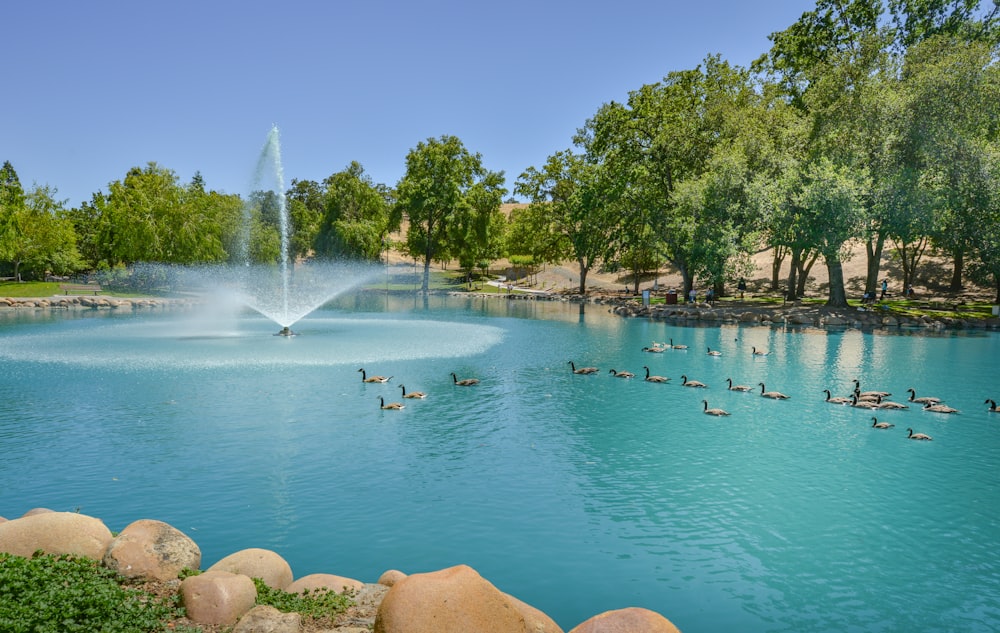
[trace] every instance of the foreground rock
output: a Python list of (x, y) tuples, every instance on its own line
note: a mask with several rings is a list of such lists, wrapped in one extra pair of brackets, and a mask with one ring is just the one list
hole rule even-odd
[(250, 548), (233, 553), (214, 564), (206, 571), (224, 571), (260, 579), (269, 587), (283, 590), (293, 582), (293, 575), (289, 564), (278, 554), (269, 550), (257, 548)]
[(667, 619), (661, 615), (647, 609), (633, 607), (617, 610), (609, 611), (590, 618), (570, 631), (570, 633), (680, 633), (678, 629)]
[(163, 522), (145, 519), (134, 522), (128, 526), (112, 541), (102, 559), (104, 565), (125, 577), (164, 581), (177, 578), (183, 569), (200, 570), (201, 553), (194, 541), (178, 530)]
[(69, 554), (87, 557), (96, 560), (101, 560), (113, 538), (111, 531), (99, 519), (72, 512), (54, 512), (47, 511), (24, 516), (18, 519), (0, 523), (0, 551), (23, 557), (31, 557), (35, 551), (40, 550), (50, 554)]
[(181, 601), (189, 619), (199, 624), (220, 625), (233, 625), (254, 606), (257, 598), (256, 587), (250, 577), (224, 571), (207, 571), (202, 574), (185, 578), (180, 585)]
[(381, 603), (376, 616), (374, 628), (375, 633), (562, 633), (562, 629), (545, 614), (503, 593), (468, 566), (461, 565), (434, 572), (410, 575), (394, 584)]

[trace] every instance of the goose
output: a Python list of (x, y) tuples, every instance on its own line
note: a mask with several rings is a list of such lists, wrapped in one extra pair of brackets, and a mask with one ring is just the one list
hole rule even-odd
[(753, 387), (746, 385), (733, 385), (732, 378), (727, 378), (726, 380), (728, 384), (728, 390), (735, 391), (743, 392), (747, 392), (752, 391)]
[(574, 374), (584, 375), (589, 374), (595, 374), (600, 370), (596, 367), (586, 367), (576, 368), (576, 367), (573, 361), (568, 361)]
[(831, 391), (827, 389), (822, 390), (826, 395), (826, 402), (833, 404), (838, 404), (843, 405), (851, 403), (851, 398), (836, 396), (838, 397), (831, 397)]
[(921, 404), (939, 404), (943, 401), (939, 398), (935, 397), (917, 397), (914, 389), (909, 387), (906, 391), (910, 394), (908, 400), (914, 402)]
[(908, 428), (908, 439), (917, 440), (925, 440), (929, 441), (933, 439), (932, 437), (926, 434), (922, 433), (914, 433), (912, 428)]
[(721, 351), (713, 350), (709, 347), (707, 353), (707, 355), (712, 356), (722, 356), (722, 352)]
[(878, 408), (876, 402), (871, 400), (859, 400), (856, 395), (852, 396), (850, 406), (857, 408), (865, 408), (874, 410)]
[(427, 397), (427, 394), (419, 391), (415, 391), (408, 393), (406, 391), (405, 385), (399, 384), (402, 391), (402, 397), (409, 399), (422, 399)]
[(791, 397), (780, 392), (772, 391), (771, 392), (765, 391), (765, 387), (764, 383), (758, 383), (761, 388), (761, 396), (766, 398), (777, 399), (788, 399)]
[(623, 371), (619, 372), (614, 369), (610, 369), (609, 372), (611, 374), (615, 377), (629, 379), (634, 378), (635, 374), (627, 371)]
[(860, 392), (860, 383), (858, 379), (853, 379), (852, 381), (855, 386), (855, 391), (859, 392), (859, 396), (875, 396), (888, 397), (892, 395), (890, 392), (871, 390), (873, 391), (868, 391)]
[(723, 409), (717, 408), (709, 408), (708, 405), (707, 400), (703, 400), (704, 412), (705, 414), (715, 416), (728, 416), (731, 414)]
[(943, 404), (927, 404), (923, 406), (923, 410), (933, 412), (939, 413), (952, 414), (959, 413), (959, 410)]
[(689, 381), (686, 375), (682, 375), (682, 386), (688, 387), (699, 388), (707, 388), (706, 384), (699, 381)]
[(456, 374), (453, 371), (450, 375), (453, 377), (453, 381), (455, 385), (462, 386), (471, 386), (479, 384), (479, 379), (473, 378), (468, 378), (460, 380), (458, 379)]
[(894, 424), (886, 422), (879, 422), (876, 417), (872, 417), (873, 424), (871, 428), (880, 429), (886, 429), (893, 428)]
[(644, 380), (648, 382), (663, 383), (668, 382), (671, 378), (657, 375), (650, 375), (650, 370), (648, 366), (644, 366), (646, 374)]
[(654, 353), (663, 353), (666, 349), (665, 347), (659, 346), (655, 343), (650, 347), (643, 347), (642, 350), (643, 352)]
[(380, 403), (380, 408), (384, 410), (402, 410), (405, 406), (401, 403), (395, 402), (386, 404), (382, 396), (378, 396)]
[(986, 399), (983, 404), (990, 404), (988, 411), (995, 413), (1000, 413), (1000, 408), (998, 408), (996, 402), (991, 399)]
[(908, 405), (890, 401), (883, 401), (881, 397), (878, 397), (876, 401), (877, 408), (882, 409), (891, 409), (895, 410), (908, 409)]
[(870, 402), (876, 404), (882, 396), (877, 395), (876, 393), (868, 392), (863, 393), (856, 388), (852, 394), (855, 397), (860, 401), (865, 402)]
[(675, 345), (672, 339), (673, 338), (669, 339), (669, 344), (670, 348), (677, 350), (684, 350), (688, 349), (688, 346), (683, 344), (679, 344)]
[(768, 355), (769, 352), (768, 352), (764, 350), (758, 350), (756, 347), (752, 346), (752, 355), (757, 356), (764, 356)]
[(361, 368), (357, 370), (362, 373), (362, 378), (363, 382), (368, 383), (386, 383), (391, 380), (392, 376), (387, 376), (389, 377), (379, 375), (367, 376), (366, 372), (364, 368)]

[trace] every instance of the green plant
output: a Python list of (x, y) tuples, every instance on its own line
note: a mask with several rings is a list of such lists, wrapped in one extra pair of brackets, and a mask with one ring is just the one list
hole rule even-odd
[(182, 610), (148, 593), (128, 586), (126, 580), (90, 559), (68, 555), (46, 555), (39, 552), (29, 558), (0, 553), (0, 631), (12, 633), (66, 633), (100, 631), (104, 633), (135, 633), (166, 630), (166, 622), (181, 615)]
[(355, 604), (352, 591), (346, 591), (342, 595), (324, 588), (298, 593), (290, 593), (270, 587), (258, 578), (253, 578), (257, 591), (257, 604), (271, 606), (283, 612), (295, 612), (305, 617), (323, 620), (332, 620), (336, 616)]

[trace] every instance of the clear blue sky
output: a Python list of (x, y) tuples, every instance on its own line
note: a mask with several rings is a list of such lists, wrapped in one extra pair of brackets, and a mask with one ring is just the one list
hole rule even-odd
[(4, 65), (0, 111), (0, 162), (10, 160), (26, 190), (35, 184), (56, 186), (59, 197), (75, 207), (128, 172), (153, 160), (187, 182), (199, 170), (210, 189), (244, 195), (249, 188), (256, 158), (272, 125), (280, 128), (286, 184), (293, 178), (321, 180), (357, 160), (374, 180), (392, 186), (404, 175), (406, 152), (426, 138), (455, 134), (470, 151), (480, 153), (487, 169), (506, 172), (508, 189), (527, 166), (540, 166), (553, 152), (570, 147), (573, 134), (602, 105), (676, 70), (692, 68), (715, 52), (733, 64), (746, 65), (769, 48), (768, 34), (785, 28), (816, 3), (812, 0), (729, 0), (507, 1), (257, 1), (175, 0), (171, 2), (36, 0), (6, 3), (0, 52)]

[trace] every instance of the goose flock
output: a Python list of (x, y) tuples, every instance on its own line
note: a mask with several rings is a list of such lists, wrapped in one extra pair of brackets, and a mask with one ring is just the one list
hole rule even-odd
[[(848, 395), (834, 396), (831, 389), (820, 390), (825, 396), (825, 402), (834, 405), (873, 410), (906, 410), (912, 408), (932, 413), (951, 415), (961, 413), (958, 409), (945, 404), (944, 398), (936, 396), (919, 396), (913, 387), (906, 389), (909, 398), (902, 402), (891, 401), (892, 392), (876, 389), (862, 390), (860, 380), (855, 378), (851, 380), (853, 388)], [(734, 384), (733, 378), (726, 378), (727, 391), (747, 393), (754, 392), (759, 387), (759, 397), (778, 401), (788, 400), (792, 397), (779, 391), (768, 390), (764, 382), (757, 383), (756, 387), (743, 384)], [(643, 347), (641, 351), (649, 353), (662, 353), (673, 350), (688, 351), (688, 346), (669, 339), (668, 343), (653, 342), (650, 346)], [(602, 371), (597, 366), (577, 366), (574, 360), (569, 360), (568, 364), (573, 375), (596, 375)], [(672, 381), (670, 377), (652, 374), (649, 366), (644, 365), (644, 382), (666, 384)], [(711, 407), (707, 399), (702, 399), (703, 413), (715, 417), (731, 416), (730, 412), (718, 407)], [(388, 383), (393, 376), (367, 375), (365, 368), (359, 368), (364, 383)], [(709, 385), (701, 381), (692, 379), (682, 373), (680, 386), (697, 389), (708, 389)], [(467, 387), (479, 384), (480, 380), (476, 378), (460, 378), (452, 371), (451, 376), (455, 386)], [(612, 368), (607, 371), (610, 376), (626, 380), (636, 378), (637, 374), (629, 371)], [(382, 396), (378, 396), (380, 408), (384, 410), (399, 410), (404, 408), (403, 402), (386, 402)], [(404, 399), (423, 399), (427, 397), (426, 392), (416, 391), (407, 392), (405, 385), (399, 384)], [(907, 439), (927, 441), (933, 440), (932, 436), (907, 428)], [(886, 430), (894, 428), (895, 424), (872, 418), (871, 429)], [(984, 402), (991, 413), (1000, 413), (996, 400), (987, 398)], [(756, 358), (768, 356), (771, 352), (751, 346), (750, 354)], [(707, 347), (707, 355), (715, 357), (722, 356), (722, 352)]]

